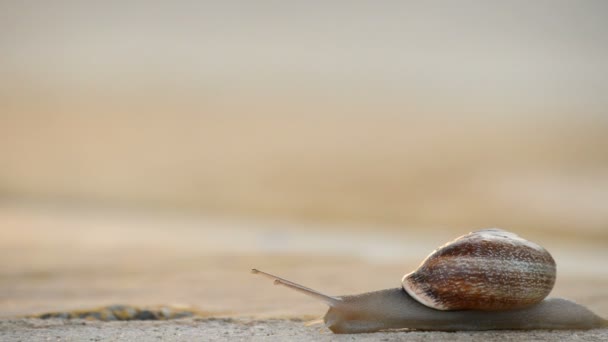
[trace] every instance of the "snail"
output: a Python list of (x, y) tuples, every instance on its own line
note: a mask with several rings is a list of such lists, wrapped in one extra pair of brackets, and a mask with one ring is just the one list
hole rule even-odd
[(552, 289), (556, 278), (556, 267), (554, 259), (543, 247), (521, 238), (515, 234), (499, 229), (485, 229), (464, 235), (436, 249), (421, 264), (417, 269), (403, 277), (401, 287), (387, 289), (355, 295), (330, 296), (290, 281), (253, 268), (251, 272), (272, 279), (276, 285), (283, 285), (324, 302), (330, 307), (322, 320), (333, 333), (366, 333), (387, 330), (405, 329), (447, 331), (470, 330), (590, 329), (608, 327), (608, 322), (583, 306), (563, 298), (546, 298)]

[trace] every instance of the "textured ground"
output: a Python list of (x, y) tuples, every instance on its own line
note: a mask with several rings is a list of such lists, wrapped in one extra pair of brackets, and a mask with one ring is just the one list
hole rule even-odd
[(0, 340), (7, 342), (18, 341), (185, 341), (203, 340), (208, 341), (224, 340), (239, 341), (400, 341), (426, 341), (431, 340), (472, 341), (608, 341), (608, 328), (589, 331), (544, 331), (522, 332), (511, 331), (491, 332), (459, 332), (455, 333), (439, 332), (409, 332), (405, 331), (354, 335), (335, 335), (326, 330), (315, 327), (305, 326), (304, 322), (297, 320), (260, 320), (217, 318), (207, 319), (185, 319), (173, 321), (150, 321), (104, 322), (80, 320), (67, 321), (55, 319), (51, 320), (30, 319), (8, 320), (0, 320)]

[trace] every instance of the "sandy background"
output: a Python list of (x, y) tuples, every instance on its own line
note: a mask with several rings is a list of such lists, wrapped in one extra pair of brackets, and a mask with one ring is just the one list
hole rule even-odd
[[(111, 304), (191, 306), (214, 315), (268, 317), (314, 317), (324, 314), (325, 305), (283, 288), (273, 286), (271, 282), (248, 273), (251, 268), (259, 268), (331, 294), (347, 294), (399, 286), (402, 275), (413, 269), (432, 250), (455, 236), (452, 231), (400, 231), (352, 232), (332, 226), (290, 225), (278, 222), (260, 223), (153, 215), (119, 214), (115, 212), (89, 212), (78, 215), (57, 209), (38, 210), (38, 215), (32, 215), (32, 209), (11, 207), (0, 210), (1, 238), (0, 311), (4, 317), (44, 312), (92, 308)], [(567, 297), (586, 305), (602, 316), (608, 316), (608, 272), (603, 264), (608, 257), (604, 242), (574, 242), (570, 239), (546, 237), (531, 239), (542, 243), (553, 255), (558, 265), (558, 279), (553, 295)]]

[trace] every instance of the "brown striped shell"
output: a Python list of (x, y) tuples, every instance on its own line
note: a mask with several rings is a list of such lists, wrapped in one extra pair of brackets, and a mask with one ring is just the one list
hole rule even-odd
[(515, 234), (499, 229), (486, 229), (464, 235), (436, 249), (424, 260), (417, 270), (405, 275), (402, 280), (403, 288), (415, 299), (426, 306), (440, 310), (506, 310), (528, 306), (542, 301), (552, 290), (556, 276), (556, 265), (552, 257), (543, 247), (523, 239)]

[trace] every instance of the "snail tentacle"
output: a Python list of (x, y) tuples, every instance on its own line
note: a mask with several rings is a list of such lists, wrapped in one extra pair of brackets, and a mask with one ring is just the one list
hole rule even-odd
[(324, 302), (331, 307), (335, 307), (342, 302), (341, 298), (327, 295), (320, 292), (304, 286), (285, 279), (256, 269), (253, 269), (250, 271), (254, 274), (259, 274), (274, 281), (274, 285), (282, 285), (304, 294), (320, 300)]

